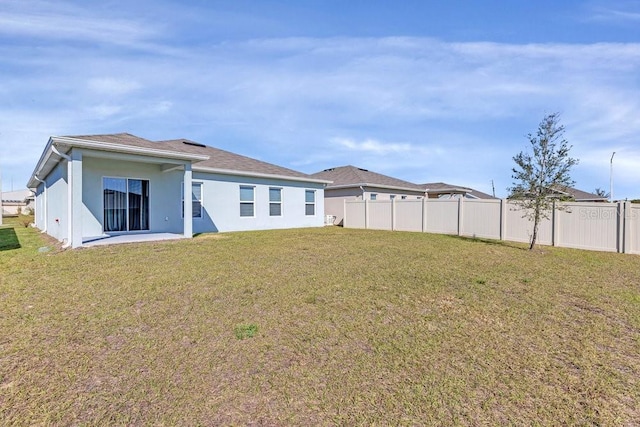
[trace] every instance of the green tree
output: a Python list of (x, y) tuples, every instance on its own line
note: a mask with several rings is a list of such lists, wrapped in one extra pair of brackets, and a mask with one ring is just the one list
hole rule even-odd
[(610, 193), (598, 187), (594, 190), (594, 194), (595, 194), (601, 197), (609, 199)]
[(523, 217), (533, 221), (533, 229), (529, 250), (534, 248), (538, 234), (538, 228), (541, 220), (548, 219), (558, 195), (558, 190), (571, 186), (575, 183), (570, 176), (570, 170), (579, 160), (570, 157), (569, 152), (572, 147), (564, 137), (565, 128), (560, 123), (558, 112), (545, 116), (541, 122), (535, 135), (531, 134), (526, 135), (530, 145), (530, 151), (520, 153), (513, 157), (517, 167), (512, 168), (513, 187), (509, 188), (510, 198), (520, 205), (524, 212)]

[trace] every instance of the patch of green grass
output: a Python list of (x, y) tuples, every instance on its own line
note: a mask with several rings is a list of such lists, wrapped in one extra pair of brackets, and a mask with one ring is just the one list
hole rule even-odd
[[(327, 228), (201, 235), (194, 239), (38, 253), (40, 246), (57, 247), (36, 230), (9, 223), (14, 233), (8, 245), (0, 233), (0, 260), (0, 425), (44, 425), (247, 425), (362, 425), (633, 425), (640, 417), (640, 256), (553, 248), (530, 252), (517, 245), (425, 234)], [(236, 326), (244, 333), (260, 326), (259, 339), (237, 339)]]
[(237, 325), (234, 329), (234, 333), (237, 339), (242, 340), (248, 338), (253, 338), (258, 331), (258, 325), (251, 323), (253, 324), (243, 324)]

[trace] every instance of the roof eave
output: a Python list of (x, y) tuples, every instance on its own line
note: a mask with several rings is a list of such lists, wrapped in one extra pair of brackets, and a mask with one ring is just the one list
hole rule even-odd
[(53, 147), (65, 146), (68, 147), (74, 147), (127, 154), (135, 154), (177, 160), (196, 162), (208, 160), (210, 156), (188, 153), (184, 153), (173, 151), (131, 146), (127, 145), (93, 141), (77, 138), (51, 136), (27, 184), (27, 188), (34, 189), (38, 187), (39, 182), (36, 178), (39, 174), (46, 163), (53, 154)]
[(297, 177), (284, 175), (255, 172), (238, 170), (193, 166), (193, 172), (213, 173), (236, 176), (243, 176), (259, 178), (265, 178), (276, 179), (299, 182), (304, 182), (322, 184), (329, 184), (333, 182), (331, 181), (314, 178)]
[(426, 187), (425, 192), (435, 194), (442, 193), (459, 192), (472, 193), (472, 189), (468, 188), (458, 187), (448, 187), (450, 188), (432, 189), (427, 188)]
[(407, 191), (416, 192), (420, 192), (424, 193), (426, 191), (423, 189), (417, 189), (405, 187), (385, 185), (380, 184), (366, 183), (357, 183), (355, 184), (331, 185), (326, 188), (327, 190), (348, 188), (371, 187), (387, 189), (394, 190)]
[(55, 146), (61, 145), (73, 147), (92, 149), (103, 151), (119, 152), (129, 154), (137, 154), (163, 158), (168, 158), (176, 160), (202, 161), (210, 159), (210, 156), (190, 153), (133, 146), (128, 145), (94, 141), (82, 139), (65, 137), (51, 137)]

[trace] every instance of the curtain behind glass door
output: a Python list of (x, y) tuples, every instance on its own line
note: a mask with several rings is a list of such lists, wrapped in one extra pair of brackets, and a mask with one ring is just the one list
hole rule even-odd
[(148, 181), (144, 180), (128, 179), (129, 223), (129, 230), (149, 230), (148, 217), (149, 213), (148, 192)]
[(116, 178), (103, 178), (104, 221), (104, 232), (117, 231), (127, 231), (127, 219), (126, 215), (127, 209), (127, 192), (126, 179)]

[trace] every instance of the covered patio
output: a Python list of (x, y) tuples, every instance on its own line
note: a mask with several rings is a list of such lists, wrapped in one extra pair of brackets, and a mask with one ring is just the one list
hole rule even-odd
[(131, 243), (148, 242), (154, 241), (173, 240), (187, 238), (183, 234), (169, 233), (140, 233), (138, 234), (126, 234), (110, 236), (101, 236), (89, 238), (85, 238), (82, 243), (82, 247), (90, 247), (108, 245)]

